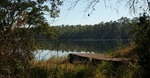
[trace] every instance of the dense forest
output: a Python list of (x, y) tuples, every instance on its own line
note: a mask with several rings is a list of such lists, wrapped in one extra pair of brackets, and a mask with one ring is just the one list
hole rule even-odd
[(122, 17), (116, 21), (104, 22), (100, 22), (99, 24), (89, 25), (67, 25), (57, 26), (53, 27), (56, 29), (56, 34), (58, 35), (58, 39), (132, 39), (134, 38), (132, 34), (131, 35), (131, 31), (133, 27), (132, 28), (132, 23), (134, 23), (138, 21), (138, 18), (136, 18), (130, 19), (126, 17)]

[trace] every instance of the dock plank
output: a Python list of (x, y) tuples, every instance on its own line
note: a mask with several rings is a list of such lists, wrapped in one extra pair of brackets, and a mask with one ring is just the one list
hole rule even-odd
[(91, 62), (91, 60), (94, 61), (108, 61), (121, 62), (127, 61), (127, 58), (118, 58), (114, 57), (101, 54), (97, 54), (85, 53), (71, 53), (70, 55), (69, 53), (69, 58), (70, 62), (81, 60), (84, 61), (90, 60)]

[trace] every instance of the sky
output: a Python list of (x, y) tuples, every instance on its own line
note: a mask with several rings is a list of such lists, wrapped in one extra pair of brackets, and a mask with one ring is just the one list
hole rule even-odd
[[(80, 24), (83, 25), (87, 25), (91, 24), (89, 25), (97, 24), (103, 21), (104, 22), (108, 22), (112, 20), (113, 20), (113, 21), (118, 19), (122, 17), (125, 17), (132, 18), (136, 15), (131, 14), (131, 13), (128, 8), (126, 4), (125, 6), (125, 3), (108, 2), (106, 2), (106, 6), (103, 1), (104, 0), (101, 0), (95, 7), (95, 11), (91, 12), (93, 13), (89, 15), (91, 16), (88, 16), (88, 12), (84, 12), (85, 9), (87, 5), (86, 3), (81, 3), (83, 2), (78, 3), (75, 7), (70, 10), (67, 9), (71, 6), (69, 4), (65, 3), (60, 8), (60, 14), (58, 18), (52, 19), (48, 17), (46, 17), (48, 21), (51, 26), (64, 25), (76, 25)], [(111, 6), (111, 7), (109, 6), (110, 4)], [(116, 0), (112, 0), (114, 1)]]

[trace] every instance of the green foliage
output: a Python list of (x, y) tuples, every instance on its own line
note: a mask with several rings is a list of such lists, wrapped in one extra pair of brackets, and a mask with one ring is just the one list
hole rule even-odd
[(130, 34), (130, 30), (132, 30), (132, 25), (131, 27), (132, 20), (130, 20), (130, 19), (126, 17), (121, 17), (123, 18), (118, 19), (118, 21), (113, 21), (102, 23), (104, 22), (98, 23), (100, 24), (90, 25), (76, 25), (72, 26), (74, 25), (69, 26), (69, 25), (64, 26), (63, 24), (63, 26), (59, 26), (55, 27), (57, 30), (58, 38), (61, 39), (68, 39), (66, 40), (73, 39), (131, 39), (134, 37), (132, 36), (134, 35)]
[(45, 38), (50, 39), (56, 39), (57, 37), (56, 31), (54, 27), (49, 27), (49, 25), (47, 24), (42, 24), (44, 25), (40, 26), (30, 29), (34, 32), (35, 39), (38, 39), (36, 40)]
[(136, 44), (138, 44), (138, 46), (147, 50), (150, 48), (149, 43), (150, 45), (150, 18), (149, 20), (150, 17), (144, 13), (143, 16), (142, 15), (139, 19), (139, 24), (138, 22), (135, 26), (134, 24), (135, 28), (134, 26), (134, 31), (133, 31), (136, 36)]
[[(30, 27), (31, 25), (36, 26), (41, 26), (41, 24), (46, 23), (46, 20), (44, 16), (45, 13), (49, 14), (52, 18), (58, 17), (59, 11), (59, 10), (58, 6), (62, 4), (62, 1), (58, 0), (29, 0), (23, 1), (25, 0), (7, 0), (3, 1), (5, 0), (0, 0), (0, 17), (1, 15), (0, 19), (1, 27), (0, 25), (1, 30), (10, 30), (16, 27), (20, 27), (24, 26), (28, 27), (28, 26)], [(49, 2), (49, 6), (44, 4), (45, 2)]]
[(143, 67), (145, 74), (143, 74), (143, 77), (149, 77), (149, 75), (150, 71), (149, 73), (150, 67), (150, 59), (149, 61), (150, 57), (150, 44), (149, 46), (150, 42), (150, 21), (149, 17), (150, 19), (149, 14), (148, 16), (145, 12), (139, 19), (139, 22), (133, 26), (136, 28), (134, 28), (135, 30), (133, 31), (136, 36), (136, 40), (135, 43), (137, 44), (137, 48), (135, 50), (137, 53), (139, 58), (139, 62), (142, 67)]
[(28, 36), (30, 35), (25, 33), (26, 31), (22, 29), (19, 29), (15, 31), (10, 33), (2, 33), (1, 31), (0, 40), (0, 62), (1, 60), (0, 65), (0, 77), (25, 77), (27, 76), (26, 72), (28, 71), (28, 63), (31, 58), (32, 60), (33, 55), (32, 55), (31, 51), (33, 47), (34, 46), (32, 37)]
[[(32, 51), (35, 49), (34, 37), (35, 33), (42, 33), (48, 35), (50, 36), (48, 37), (54, 37), (55, 35), (52, 28), (48, 28), (48, 24), (44, 16), (45, 14), (45, 13), (49, 15), (50, 18), (53, 18), (58, 17), (59, 11), (59, 7), (62, 3), (62, 1), (58, 0), (0, 0), (0, 68), (0, 77), (9, 78), (28, 78), (29, 66), (29, 61), (34, 58), (33, 57)], [(40, 27), (39, 28), (37, 32), (33, 30), (32, 31), (32, 27), (36, 29), (36, 27)], [(45, 5), (46, 1), (49, 4)]]

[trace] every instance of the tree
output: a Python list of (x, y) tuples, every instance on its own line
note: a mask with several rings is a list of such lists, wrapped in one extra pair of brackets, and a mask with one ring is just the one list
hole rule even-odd
[(150, 72), (149, 73), (150, 67), (150, 59), (149, 61), (150, 57), (150, 44), (149, 46), (150, 42), (150, 21), (149, 17), (150, 19), (149, 14), (148, 16), (145, 12), (141, 17), (140, 15), (139, 22), (137, 22), (134, 26), (134, 31), (133, 29), (135, 36), (136, 34), (135, 38), (136, 37), (135, 43), (138, 45), (136, 49), (135, 49), (139, 58), (139, 62), (142, 67), (143, 67), (144, 71), (144, 77), (148, 77)]
[[(23, 78), (28, 78), (29, 76), (30, 71), (29, 66), (30, 68), (29, 63), (33, 56), (32, 50), (37, 49), (37, 48), (35, 45), (34, 40), (32, 36), (35, 32), (31, 29), (32, 27), (35, 28), (37, 27), (42, 29), (46, 29), (48, 25), (48, 24), (44, 16), (45, 14), (50, 16), (50, 18), (54, 18), (58, 17), (59, 11), (59, 7), (62, 3), (62, 1), (58, 0), (0, 0), (0, 68), (0, 77), (4, 77)], [(42, 33), (46, 31), (44, 30), (42, 31), (37, 31)], [(50, 33), (53, 32), (53, 31), (49, 32), (50, 31), (49, 30), (45, 30)], [(47, 2), (47, 6), (46, 4)]]
[[(51, 17), (53, 18), (58, 17), (59, 10), (58, 6), (62, 4), (63, 3), (59, 0), (0, 0), (0, 17), (1, 15), (0, 19), (1, 25), (0, 27), (2, 32), (3, 31), (12, 30), (13, 28), (25, 26), (30, 27), (32, 25), (36, 26), (40, 26), (42, 22), (43, 23), (46, 23), (46, 18), (45, 20), (44, 14), (48, 13), (47, 14)], [(44, 4), (46, 2), (50, 2), (49, 6)]]
[(64, 39), (68, 40), (71, 39), (69, 40), (78, 39), (131, 39), (133, 38), (131, 34), (130, 35), (130, 30), (132, 30), (132, 28), (130, 24), (131, 19), (130, 21), (130, 19), (125, 17), (121, 17), (121, 18), (117, 20), (119, 21), (113, 21), (102, 23), (104, 22), (98, 23), (100, 24), (90, 25), (75, 25), (67, 26), (69, 25), (63, 26), (65, 25), (61, 26), (53, 27), (56, 28), (57, 31), (56, 31), (58, 35), (58, 39)]

